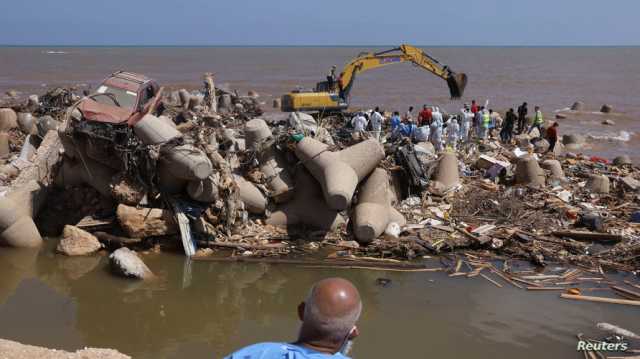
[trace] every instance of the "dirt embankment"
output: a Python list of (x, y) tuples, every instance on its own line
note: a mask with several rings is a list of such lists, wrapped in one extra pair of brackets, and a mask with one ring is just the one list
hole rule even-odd
[(5, 339), (0, 339), (0, 359), (88, 359), (130, 359), (131, 357), (112, 349), (107, 349), (87, 348), (79, 350), (75, 352), (69, 352), (61, 350), (51, 349), (23, 344)]

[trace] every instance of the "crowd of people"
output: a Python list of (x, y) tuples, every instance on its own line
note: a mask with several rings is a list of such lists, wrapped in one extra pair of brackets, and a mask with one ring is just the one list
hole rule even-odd
[(390, 117), (385, 117), (378, 107), (369, 111), (356, 113), (351, 119), (351, 125), (358, 136), (364, 136), (367, 132), (373, 137), (380, 141), (384, 129), (388, 129), (387, 138), (392, 140), (404, 138), (417, 142), (431, 142), (437, 152), (448, 147), (455, 151), (458, 147), (473, 141), (486, 141), (497, 136), (504, 143), (512, 143), (514, 135), (525, 134), (531, 134), (535, 129), (539, 138), (545, 137), (550, 144), (549, 151), (553, 151), (558, 138), (558, 122), (553, 123), (548, 129), (544, 128), (545, 121), (540, 106), (535, 106), (531, 117), (529, 117), (528, 103), (524, 102), (515, 111), (512, 107), (505, 113), (504, 120), (499, 113), (488, 107), (488, 101), (482, 106), (472, 99), (471, 104), (465, 104), (458, 114), (446, 114), (437, 106), (424, 105), (414, 118), (414, 107), (412, 106), (401, 116), (398, 111), (393, 111)]

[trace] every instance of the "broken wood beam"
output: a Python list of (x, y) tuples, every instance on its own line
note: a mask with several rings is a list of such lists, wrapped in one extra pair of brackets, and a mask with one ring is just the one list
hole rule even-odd
[(569, 299), (582, 301), (599, 302), (613, 304), (620, 304), (627, 305), (640, 306), (640, 301), (632, 300), (614, 299), (616, 298), (600, 297), (588, 296), (567, 294), (563, 293), (564, 294), (560, 294), (560, 298)]
[(601, 233), (586, 231), (555, 231), (551, 233), (556, 237), (565, 238), (569, 238), (580, 241), (595, 241), (606, 242), (610, 241), (619, 242), (625, 238), (621, 235), (605, 233)]

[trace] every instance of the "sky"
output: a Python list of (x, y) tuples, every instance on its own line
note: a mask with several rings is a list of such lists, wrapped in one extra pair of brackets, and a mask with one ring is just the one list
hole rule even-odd
[(504, 46), (557, 46), (640, 45), (640, 0), (394, 0), (390, 1), (372, 0), (230, 0), (41, 0), (19, 1), (3, 0), (0, 15), (0, 44), (7, 45), (343, 45), (392, 45), (402, 43), (437, 46)]

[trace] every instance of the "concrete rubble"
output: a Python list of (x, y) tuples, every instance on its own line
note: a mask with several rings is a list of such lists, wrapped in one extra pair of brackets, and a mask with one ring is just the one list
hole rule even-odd
[[(518, 258), (540, 266), (553, 262), (565, 262), (591, 268), (601, 266), (622, 270), (637, 270), (640, 251), (640, 227), (628, 222), (637, 208), (640, 173), (627, 157), (616, 158), (613, 164), (580, 154), (584, 137), (566, 134), (554, 153), (547, 153), (549, 142), (521, 134), (507, 145), (492, 139), (461, 144), (458, 149), (437, 151), (430, 143), (411, 144), (405, 139), (390, 137), (386, 128), (380, 142), (367, 135), (354, 137), (348, 124), (349, 114), (329, 115), (321, 119), (302, 113), (262, 113), (257, 94), (244, 96), (216, 88), (211, 74), (204, 76), (204, 89), (159, 91), (145, 113), (131, 113), (106, 121), (87, 118), (82, 110), (94, 106), (91, 95), (82, 98), (71, 89), (54, 89), (36, 99), (5, 105), (0, 112), (0, 204), (0, 240), (11, 246), (38, 246), (55, 212), (43, 208), (48, 198), (69, 199), (66, 203), (76, 205), (78, 215), (59, 220), (53, 237), (63, 235), (58, 250), (69, 255), (92, 253), (103, 243), (112, 253), (110, 259), (117, 272), (129, 277), (146, 278), (152, 274), (131, 248), (178, 250), (192, 256), (196, 248), (207, 248), (206, 257), (263, 258), (284, 255), (317, 254), (320, 247), (333, 248), (336, 256), (409, 260), (427, 255), (459, 252), (484, 258)], [(596, 213), (603, 218), (603, 226), (584, 235), (583, 217)], [(573, 107), (578, 112), (584, 105), (577, 103)]]

